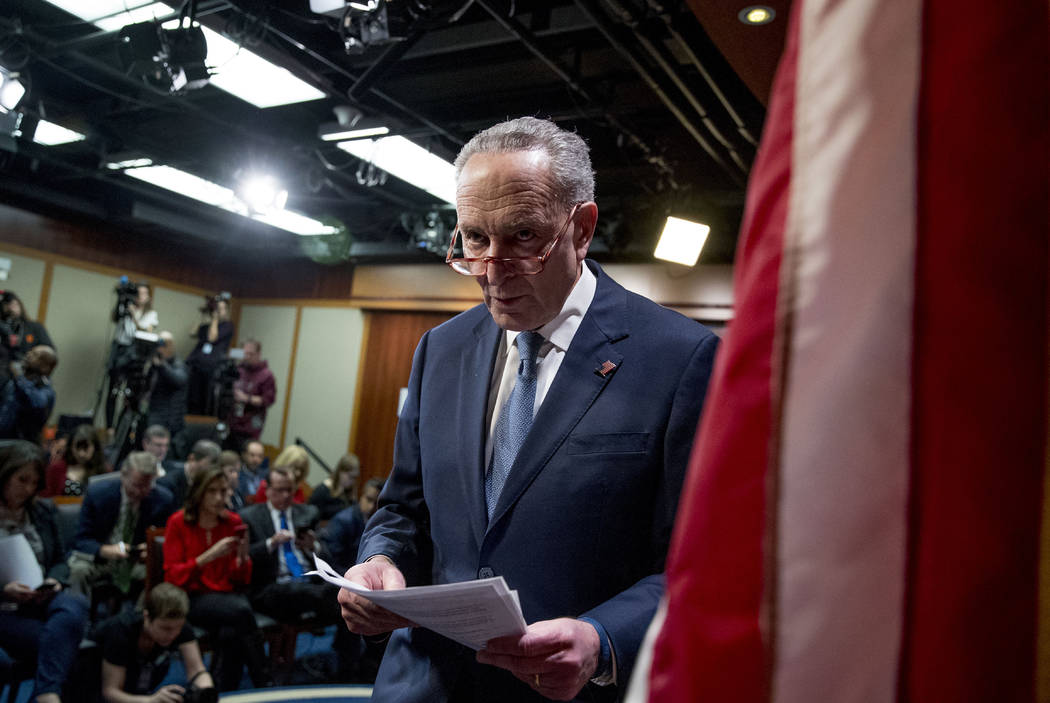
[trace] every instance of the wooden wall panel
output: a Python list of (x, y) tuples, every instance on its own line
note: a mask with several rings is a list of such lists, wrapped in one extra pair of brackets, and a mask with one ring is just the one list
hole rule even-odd
[(407, 385), (411, 368), (412, 356), (420, 338), (425, 331), (451, 318), (454, 313), (367, 311), (365, 320), (366, 342), (362, 367), (365, 371), (359, 383), (358, 398), (353, 435), (353, 450), (361, 462), (361, 483), (372, 477), (386, 478), (392, 466), (394, 437), (397, 421), (397, 406), (399, 390)]

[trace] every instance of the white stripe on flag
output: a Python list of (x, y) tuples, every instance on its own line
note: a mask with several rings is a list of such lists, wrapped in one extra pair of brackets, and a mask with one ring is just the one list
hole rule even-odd
[(624, 703), (646, 703), (649, 698), (649, 677), (652, 666), (653, 653), (655, 641), (659, 635), (664, 623), (667, 613), (666, 595), (660, 602), (657, 610), (647, 630), (635, 661), (631, 678), (624, 701)]
[(778, 703), (847, 702), (890, 703), (895, 699), (904, 584), (909, 460), (910, 363), (915, 235), (915, 155), (921, 4), (908, 0), (805, 0), (801, 16), (791, 190), (782, 278), (781, 319), (787, 321), (785, 385), (782, 403), (781, 452), (777, 489), (776, 590), (772, 699)]

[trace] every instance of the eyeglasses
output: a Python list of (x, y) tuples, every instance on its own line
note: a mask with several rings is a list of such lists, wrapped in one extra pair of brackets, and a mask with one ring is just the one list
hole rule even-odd
[(456, 250), (455, 246), (457, 239), (462, 236), (458, 224), (454, 230), (445, 261), (455, 271), (463, 275), (476, 276), (485, 273), (490, 262), (498, 263), (506, 268), (510, 272), (523, 275), (534, 275), (540, 273), (543, 269), (547, 260), (562, 237), (568, 229), (582, 203), (577, 201), (573, 206), (566, 221), (552, 241), (548, 244), (540, 255), (517, 257), (471, 257), (455, 256)]

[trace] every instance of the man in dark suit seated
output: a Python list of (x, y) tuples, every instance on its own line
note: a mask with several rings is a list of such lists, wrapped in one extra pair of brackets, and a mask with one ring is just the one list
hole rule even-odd
[(335, 601), (336, 588), (314, 576), (303, 576), (314, 568), (312, 555), (323, 548), (315, 534), (320, 514), (314, 505), (292, 503), (295, 480), (291, 468), (274, 467), (269, 472), (266, 502), (247, 506), (239, 514), (249, 529), (249, 553), (252, 560), (252, 602), (255, 609), (285, 623), (297, 623), (310, 619), (330, 623), (339, 621), (338, 607)]
[(185, 504), (186, 498), (189, 492), (189, 485), (197, 474), (217, 465), (221, 450), (218, 444), (211, 440), (203, 439), (197, 441), (193, 446), (183, 466), (174, 466), (167, 470), (164, 476), (158, 480), (158, 484), (167, 488), (173, 496), (175, 510), (181, 509)]
[(137, 451), (129, 454), (122, 465), (119, 480), (95, 480), (90, 483), (80, 511), (78, 528), (69, 562), (70, 572), (70, 587), (90, 597), (92, 588), (102, 580), (108, 580), (123, 594), (133, 598), (140, 591), (145, 574), (146, 529), (151, 526), (164, 526), (173, 509), (173, 498), (169, 490), (155, 483), (158, 467), (155, 456), (145, 451)]
[(455, 272), (475, 278), (485, 302), (424, 334), (417, 348), (395, 438), (393, 469), (361, 540), (357, 563), (345, 577), (374, 590), (502, 576), (518, 594), (528, 631), (491, 640), (478, 652), (397, 617), (363, 597), (341, 590), (339, 597), (348, 627), (366, 636), (393, 631), (372, 694), (375, 702), (610, 700), (622, 697), (644, 634), (663, 593), (663, 569), (677, 503), (718, 342), (711, 330), (623, 288), (586, 256), (597, 222), (593, 170), (584, 140), (546, 120), (526, 117), (496, 125), (472, 138), (456, 158), (456, 225), (446, 261)]

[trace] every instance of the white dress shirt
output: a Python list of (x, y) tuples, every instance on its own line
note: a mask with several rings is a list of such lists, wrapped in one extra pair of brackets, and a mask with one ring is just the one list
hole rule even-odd
[[(596, 288), (596, 278), (586, 264), (582, 264), (582, 272), (558, 314), (549, 322), (536, 330), (545, 340), (539, 351), (539, 358), (533, 416), (544, 400), (576, 332), (593, 299)], [(519, 332), (507, 330), (503, 335), (491, 375), (487, 413), (489, 431), (486, 440), (485, 466), (490, 463), (493, 449), (493, 436), (500, 409), (505, 405), (515, 384), (520, 357), (515, 342)]]

